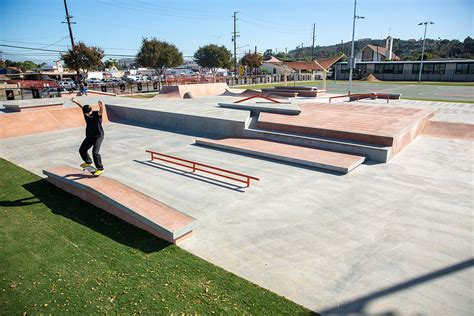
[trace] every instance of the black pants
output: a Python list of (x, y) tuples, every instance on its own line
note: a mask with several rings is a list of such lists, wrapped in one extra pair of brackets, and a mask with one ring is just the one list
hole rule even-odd
[(92, 161), (88, 153), (88, 151), (92, 146), (93, 148), (93, 158), (95, 166), (98, 169), (103, 169), (103, 167), (100, 154), (99, 155), (100, 148), (104, 138), (104, 136), (100, 136), (98, 137), (86, 137), (82, 143), (80, 147), (79, 152), (84, 162), (91, 164), (93, 162)]

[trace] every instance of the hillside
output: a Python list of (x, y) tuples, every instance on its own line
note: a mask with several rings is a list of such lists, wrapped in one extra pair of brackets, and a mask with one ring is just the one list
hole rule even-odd
[[(432, 39), (426, 39), (425, 50), (425, 59), (474, 59), (474, 39), (467, 37), (464, 41), (443, 39), (436, 40)], [(393, 52), (403, 60), (416, 60), (420, 58), (421, 54), (422, 40), (409, 39), (405, 40), (394, 38), (393, 43)], [(316, 46), (315, 51), (315, 59), (328, 57), (343, 52), (346, 56), (350, 56), (351, 45), (350, 41), (345, 43), (326, 46)], [(290, 51), (286, 56), (282, 53), (277, 54), (276, 57), (286, 59), (297, 60), (310, 59), (311, 55), (311, 47), (305, 47)], [(367, 45), (370, 44), (377, 46), (385, 47), (385, 39), (372, 39), (368, 38), (355, 41), (355, 52), (357, 52)]]

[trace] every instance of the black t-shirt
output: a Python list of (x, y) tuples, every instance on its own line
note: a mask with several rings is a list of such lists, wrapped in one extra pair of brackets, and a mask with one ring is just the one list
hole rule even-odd
[(98, 111), (93, 111), (91, 115), (89, 116), (88, 116), (84, 114), (84, 118), (86, 122), (86, 137), (99, 137), (104, 135), (104, 131), (102, 127), (102, 117), (99, 113)]

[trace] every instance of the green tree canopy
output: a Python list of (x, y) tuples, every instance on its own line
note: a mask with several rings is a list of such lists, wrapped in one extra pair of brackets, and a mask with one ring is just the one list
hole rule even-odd
[(41, 66), (31, 61), (28, 60), (24, 61), (19, 61), (17, 62), (9, 60), (5, 60), (5, 61), (0, 63), (0, 67), (16, 67), (24, 71), (30, 70), (35, 68), (39, 68)]
[(260, 54), (256, 53), (248, 53), (242, 57), (240, 61), (240, 64), (254, 70), (260, 66), (262, 64), (263, 58)]
[(175, 67), (181, 65), (183, 62), (183, 55), (175, 45), (162, 41), (152, 38), (149, 40), (146, 38), (144, 38), (140, 49), (136, 56), (136, 61), (140, 66), (152, 68), (156, 70), (158, 74), (162, 74), (165, 69), (169, 67)]
[(104, 62), (104, 67), (106, 68), (110, 68), (115, 65), (116, 67), (118, 64), (116, 59), (109, 59)]
[(231, 60), (232, 55), (230, 51), (225, 48), (225, 46), (218, 46), (214, 44), (210, 44), (205, 46), (201, 47), (195, 52), (194, 56), (194, 60), (202, 67), (209, 68), (212, 72), (215, 76), (215, 74), (219, 68), (229, 68)]
[(250, 53), (248, 53), (242, 57), (240, 63), (245, 66), (252, 68), (256, 68), (260, 66), (262, 64), (263, 58), (260, 54)]
[(88, 46), (84, 42), (79, 42), (73, 49), (69, 49), (67, 53), (61, 55), (64, 61), (66, 66), (73, 69), (78, 69), (83, 71), (86, 76), (89, 70), (98, 70), (104, 67), (103, 66), (102, 59), (104, 55), (104, 51), (100, 47)]

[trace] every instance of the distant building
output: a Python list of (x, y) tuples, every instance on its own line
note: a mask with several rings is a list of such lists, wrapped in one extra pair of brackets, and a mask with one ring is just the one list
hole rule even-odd
[(289, 75), (295, 73), (301, 74), (304, 73), (308, 73), (319, 79), (324, 78), (329, 71), (329, 70), (337, 61), (341, 59), (344, 55), (336, 55), (329, 58), (311, 61), (303, 61), (287, 62), (283, 62), (272, 56), (270, 60), (264, 61), (260, 67), (261, 69), (265, 69), (271, 74), (281, 74)]
[(295, 73), (295, 70), (288, 66), (284, 64), (284, 63), (273, 56), (272, 55), (271, 59), (264, 61), (260, 67), (261, 70), (266, 70), (269, 74), (278, 75), (284, 75), (286, 76)]
[[(373, 74), (378, 80), (399, 81), (417, 81), (418, 79), (421, 61), (369, 61), (367, 62), (357, 62), (354, 73), (353, 79), (361, 79), (365, 77), (369, 74)], [(429, 60), (423, 62), (422, 77), (422, 81), (443, 81), (474, 82), (474, 60)], [(336, 64), (336, 78), (340, 80), (347, 80), (349, 77), (349, 69), (347, 61)]]
[(133, 67), (131, 66), (135, 66), (136, 62), (135, 58), (123, 58), (118, 60), (118, 64), (119, 68), (123, 69), (127, 69)]
[(381, 46), (371, 45), (366, 45), (362, 50), (357, 53), (355, 57), (357, 61), (371, 61), (394, 60), (396, 61), (401, 59), (393, 52), (393, 39), (391, 36), (387, 36), (386, 43), (385, 47)]

